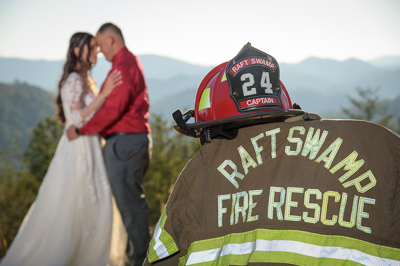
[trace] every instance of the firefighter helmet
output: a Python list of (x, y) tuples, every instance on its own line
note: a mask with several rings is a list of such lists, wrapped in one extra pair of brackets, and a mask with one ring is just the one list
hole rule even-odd
[[(280, 79), (280, 69), (278, 63), (274, 57), (255, 48), (248, 42), (235, 57), (228, 62), (220, 64), (208, 73), (199, 86), (195, 102), (195, 109), (187, 111), (183, 116), (179, 110), (175, 111), (173, 116), (177, 124), (175, 128), (178, 132), (195, 137), (198, 137), (205, 128), (228, 123), (266, 118), (286, 116), (294, 116), (303, 114), (304, 110), (294, 110), (289, 95)], [(196, 123), (187, 123), (189, 119), (194, 116)]]

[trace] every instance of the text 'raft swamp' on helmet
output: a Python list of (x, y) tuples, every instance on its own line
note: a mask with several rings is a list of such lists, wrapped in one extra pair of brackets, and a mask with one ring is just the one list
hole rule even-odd
[[(183, 114), (178, 110), (173, 113), (174, 120), (176, 121), (175, 129), (180, 133), (194, 137), (200, 137), (204, 135), (206, 141), (211, 141), (213, 128), (223, 125), (225, 130), (242, 126), (272, 121), (278, 117), (295, 116), (304, 114), (304, 110), (293, 109), (290, 97), (283, 84), (280, 80), (280, 70), (279, 65), (275, 58), (253, 47), (248, 42), (233, 59), (227, 62), (220, 64), (208, 73), (199, 86), (195, 102), (195, 109), (187, 111)], [(194, 123), (188, 123), (188, 120), (192, 117), (196, 118)], [(217, 135), (221, 133), (221, 127), (218, 132), (213, 135)]]

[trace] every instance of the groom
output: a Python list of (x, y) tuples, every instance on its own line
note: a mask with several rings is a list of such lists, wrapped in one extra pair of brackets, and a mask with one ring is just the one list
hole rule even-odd
[(148, 167), (151, 148), (151, 129), (148, 121), (149, 115), (149, 101), (147, 93), (147, 87), (139, 59), (126, 48), (121, 30), (115, 24), (107, 23), (100, 27), (95, 37), (101, 51), (107, 60), (113, 63), (109, 74), (115, 70), (121, 71), (123, 83), (116, 88), (96, 115), (85, 125), (78, 130), (73, 125), (66, 131), (70, 141), (81, 135), (99, 133), (107, 140), (104, 149), (104, 157), (110, 184), (128, 234), (129, 239), (133, 245), (133, 255), (134, 265), (142, 265), (150, 241), (148, 209), (143, 191), (144, 176)]

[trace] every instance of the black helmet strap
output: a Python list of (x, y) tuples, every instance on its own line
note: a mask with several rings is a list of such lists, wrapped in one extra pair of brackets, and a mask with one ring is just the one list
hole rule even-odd
[(182, 115), (182, 113), (179, 109), (175, 111), (174, 111), (172, 115), (177, 125), (177, 127), (181, 129), (182, 132), (183, 130), (186, 134), (195, 138), (198, 137), (195, 130), (188, 128), (186, 124), (188, 120), (192, 117), (194, 117), (194, 110), (192, 109), (189, 110)]

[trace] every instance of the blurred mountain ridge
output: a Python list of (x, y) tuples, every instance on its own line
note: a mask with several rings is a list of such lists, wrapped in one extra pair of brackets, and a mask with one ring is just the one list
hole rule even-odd
[[(356, 59), (351, 59), (340, 61), (312, 57), (295, 64), (280, 63), (281, 71), (281, 79), (286, 87), (293, 102), (298, 102), (305, 110), (322, 114), (337, 111), (349, 105), (348, 96), (355, 97), (357, 87), (379, 89), (380, 99), (395, 100), (400, 94), (400, 55), (375, 59), (367, 62)], [(176, 109), (193, 108), (197, 89), (203, 78), (215, 66), (207, 66), (195, 65), (171, 58), (148, 54), (150, 55), (139, 55), (148, 85), (149, 96), (151, 103), (151, 112), (161, 114), (170, 117), (170, 113)], [(16, 81), (33, 85), (55, 94), (57, 91), (57, 87), (64, 61), (27, 60), (21, 59), (0, 57), (0, 82), (11, 84)], [(92, 75), (97, 81), (98, 87), (100, 87), (111, 67), (111, 63), (107, 62), (104, 57), (99, 56), (98, 61), (92, 71)]]

